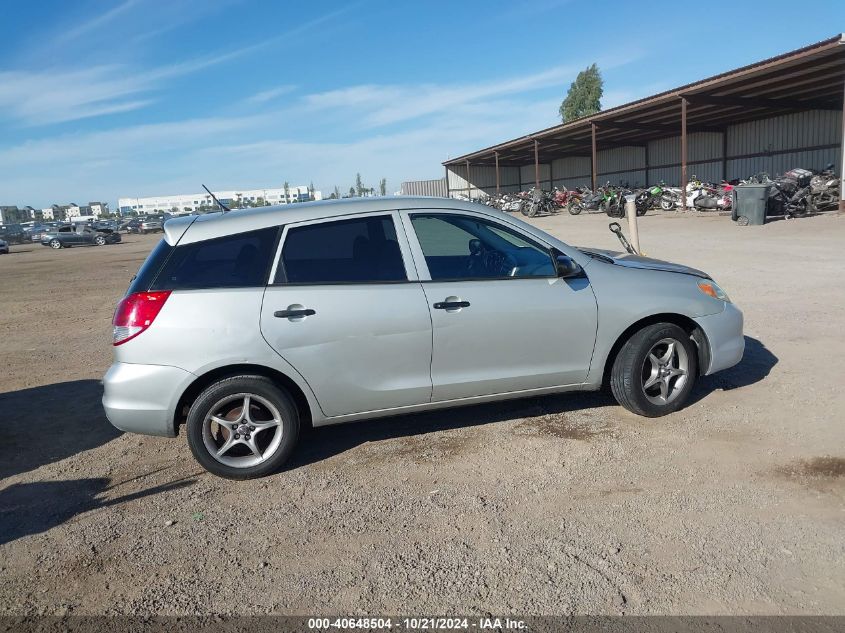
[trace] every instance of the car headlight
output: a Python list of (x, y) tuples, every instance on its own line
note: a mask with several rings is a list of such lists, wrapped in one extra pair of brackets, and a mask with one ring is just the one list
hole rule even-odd
[(697, 285), (700, 291), (713, 298), (727, 302), (731, 302), (731, 301), (727, 294), (717, 283), (710, 279), (698, 281)]

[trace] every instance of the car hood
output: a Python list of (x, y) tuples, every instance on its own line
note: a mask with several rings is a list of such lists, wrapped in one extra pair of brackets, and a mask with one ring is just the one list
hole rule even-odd
[(579, 248), (583, 253), (597, 255), (602, 259), (606, 259), (611, 263), (622, 267), (688, 274), (706, 279), (711, 278), (708, 274), (700, 270), (687, 266), (652, 258), (626, 253), (590, 248)]

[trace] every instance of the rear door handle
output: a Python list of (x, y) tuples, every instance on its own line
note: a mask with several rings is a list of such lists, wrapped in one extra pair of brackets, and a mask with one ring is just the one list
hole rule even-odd
[(433, 304), (433, 309), (440, 309), (445, 310), (463, 308), (470, 306), (470, 302), (466, 301), (447, 301), (443, 302), (438, 302)]
[(315, 315), (316, 311), (312, 309), (304, 309), (291, 309), (275, 311), (274, 313), (274, 317), (281, 318), (298, 318)]

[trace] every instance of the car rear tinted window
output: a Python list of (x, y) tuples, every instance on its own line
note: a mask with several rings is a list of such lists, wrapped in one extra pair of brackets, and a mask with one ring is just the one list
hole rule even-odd
[(150, 290), (168, 290), (234, 287), (256, 287), (265, 285), (279, 229), (274, 227), (176, 246), (159, 270)]
[(275, 283), (305, 283), (309, 284), (393, 282), (407, 280), (406, 273), (392, 218), (386, 215), (345, 220), (329, 221), (290, 229), (286, 235), (282, 253), (282, 260), (276, 274)]

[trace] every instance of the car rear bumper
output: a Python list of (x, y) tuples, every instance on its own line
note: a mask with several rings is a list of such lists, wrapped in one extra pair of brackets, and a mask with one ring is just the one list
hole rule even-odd
[(180, 397), (196, 377), (191, 373), (179, 368), (170, 366), (123, 363), (118, 362), (111, 366), (103, 379), (104, 393), (102, 401), (107, 418), (115, 427), (126, 432), (171, 437), (175, 436), (174, 414)]
[(745, 344), (743, 332), (743, 314), (733, 303), (726, 303), (723, 311), (719, 313), (697, 318), (695, 320), (701, 328), (706, 336), (709, 345), (710, 359), (709, 366), (703, 374), (708, 375), (733, 366), (740, 362), (743, 356)]

